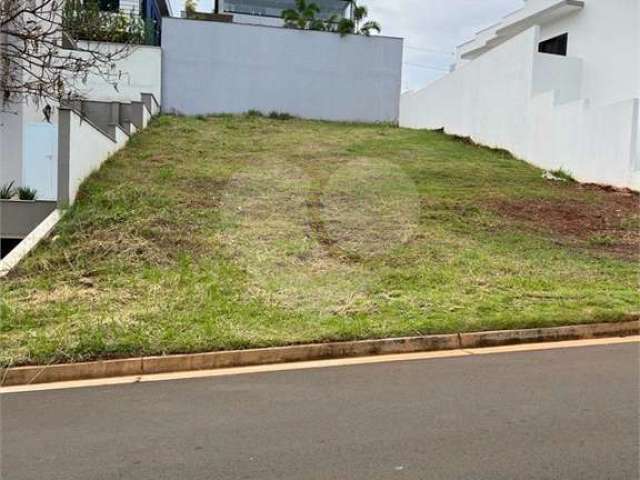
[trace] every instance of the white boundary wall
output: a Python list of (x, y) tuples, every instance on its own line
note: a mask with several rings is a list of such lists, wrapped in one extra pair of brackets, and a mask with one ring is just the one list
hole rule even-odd
[[(101, 101), (115, 101), (126, 102), (140, 100), (141, 93), (150, 93), (154, 95), (158, 102), (161, 102), (162, 56), (161, 47), (139, 45), (130, 47), (125, 58), (121, 58), (114, 63), (107, 79), (97, 75), (89, 75), (85, 82), (77, 86), (86, 99)], [(124, 45), (101, 42), (80, 42), (80, 47), (89, 45), (91, 49), (106, 53), (122, 49)]]
[[(100, 101), (115, 101), (127, 103), (141, 100), (141, 94), (146, 93), (153, 94), (158, 102), (161, 102), (161, 81), (162, 53), (160, 47), (146, 46), (134, 46), (127, 57), (114, 62), (110, 77), (117, 82), (117, 89), (104, 78), (96, 75), (89, 75), (85, 82), (77, 85), (86, 99)], [(7, 112), (0, 112), (0, 185), (12, 181), (18, 186), (22, 185), (23, 151), (27, 126), (31, 123), (46, 121), (41, 111), (47, 102), (42, 102), (38, 105), (30, 102), (13, 105)], [(92, 42), (92, 47), (104, 52), (122, 48), (122, 45), (100, 42)], [(50, 102), (53, 108), (52, 123), (57, 126), (58, 122), (57, 104)], [(75, 51), (67, 50), (63, 51), (72, 55), (82, 55)]]
[(350, 35), (343, 37), (334, 33), (296, 30), (263, 26), (166, 18), (163, 22), (163, 56), (162, 111), (188, 114), (241, 113), (253, 109), (265, 112), (275, 111), (288, 113), (305, 118), (329, 120), (375, 122), (397, 122), (401, 87), (402, 39), (375, 36), (369, 37)]
[[(108, 137), (87, 121), (83, 119), (73, 110), (65, 110), (69, 117), (68, 145), (61, 146), (68, 149), (68, 187), (69, 203), (73, 203), (75, 199), (81, 184), (92, 172), (98, 170), (104, 161), (125, 145), (129, 137), (119, 128), (115, 128), (115, 141)], [(59, 169), (59, 178), (65, 182), (64, 167)], [(66, 135), (67, 131), (61, 134)], [(64, 192), (64, 186), (61, 191)]]
[(470, 62), (465, 64), (447, 76), (421, 90), (404, 94), (401, 98), (400, 126), (414, 128), (444, 128), (447, 133), (471, 137), (476, 142), (490, 146), (505, 148), (518, 157), (546, 169), (563, 169), (569, 172), (579, 181), (611, 184), (620, 187), (640, 188), (639, 177), (638, 98), (605, 105), (596, 105), (580, 97), (583, 81), (583, 62), (576, 58), (538, 54), (539, 26), (528, 30)]

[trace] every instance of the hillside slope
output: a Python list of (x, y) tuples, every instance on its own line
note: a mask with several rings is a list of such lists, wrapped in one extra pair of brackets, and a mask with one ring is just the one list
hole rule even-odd
[(542, 172), (505, 153), (475, 146), (437, 132), (413, 131), (378, 125), (359, 125), (246, 117), (187, 118), (166, 116), (157, 119), (83, 185), (79, 199), (49, 238), (0, 285), (0, 364), (9, 365), (275, 345), (291, 343), (622, 320), (636, 314), (640, 299), (636, 287), (639, 218), (636, 195), (542, 179)]

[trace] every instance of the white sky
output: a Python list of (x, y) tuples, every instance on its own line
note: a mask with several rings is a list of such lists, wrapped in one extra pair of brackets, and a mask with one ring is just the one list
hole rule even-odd
[[(382, 25), (382, 35), (403, 37), (405, 41), (403, 73), (403, 90), (421, 87), (446, 74), (453, 59), (453, 51), (457, 45), (472, 38), (475, 32), (498, 21), (507, 14), (523, 6), (523, 0), (362, 0), (358, 2), (369, 7), (369, 19), (376, 20)], [(201, 11), (212, 11), (212, 0), (199, 0)], [(176, 14), (182, 9), (182, 0), (171, 0)]]

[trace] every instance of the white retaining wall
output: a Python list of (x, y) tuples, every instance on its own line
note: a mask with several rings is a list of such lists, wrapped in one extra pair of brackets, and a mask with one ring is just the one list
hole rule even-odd
[[(110, 80), (117, 83), (117, 89), (106, 79), (96, 75), (89, 75), (85, 82), (77, 85), (86, 99), (101, 101), (118, 101), (122, 102), (141, 101), (141, 93), (149, 93), (154, 95), (157, 101), (161, 102), (161, 77), (162, 55), (160, 47), (136, 46), (130, 50), (129, 55), (115, 62), (111, 71)], [(5, 112), (0, 112), (0, 185), (12, 181), (18, 186), (22, 185), (24, 145), (29, 140), (26, 136), (27, 126), (32, 123), (45, 122), (42, 110), (47, 102), (42, 102), (38, 105), (31, 103), (18, 103)], [(105, 52), (111, 50), (122, 48), (122, 45), (94, 41), (91, 46)], [(58, 125), (57, 103), (49, 102), (53, 108), (51, 122), (54, 126)], [(78, 56), (78, 52), (67, 51)], [(88, 42), (80, 42), (81, 46)]]
[(596, 104), (581, 97), (584, 87), (584, 63), (581, 59), (541, 54), (537, 52), (540, 35), (539, 27), (533, 27), (472, 61), (461, 66), (449, 75), (421, 90), (404, 94), (401, 99), (400, 114), (400, 125), (412, 128), (444, 128), (447, 133), (470, 137), (478, 143), (507, 149), (520, 158), (546, 169), (564, 169), (580, 181), (602, 183), (638, 189), (638, 144), (638, 100), (633, 98), (608, 104)]
[(516, 37), (473, 62), (469, 63), (420, 91), (406, 93), (402, 95), (400, 107), (400, 125), (413, 128), (444, 128), (449, 133), (468, 136), (479, 142), (508, 149), (518, 156), (525, 157), (528, 145), (527, 110), (531, 88), (534, 56), (533, 49), (536, 33), (533, 29)]
[(276, 111), (289, 113), (300, 117), (330, 120), (376, 122), (397, 122), (401, 84), (402, 39), (348, 35), (343, 37), (337, 34), (240, 24), (165, 18), (163, 23), (162, 111), (190, 114), (227, 113), (241, 113), (253, 109), (265, 112)]
[(126, 144), (128, 137), (120, 128), (115, 128), (115, 140), (113, 140), (94, 127), (91, 123), (81, 118), (75, 111), (68, 110), (70, 117), (69, 127), (68, 180), (69, 203), (74, 203), (80, 184), (94, 171), (98, 169), (107, 158)]
[[(141, 46), (132, 46), (126, 52), (126, 56), (115, 61), (106, 78), (96, 75), (89, 75), (85, 82), (77, 85), (83, 96), (89, 100), (126, 102), (140, 100), (141, 93), (150, 93), (154, 95), (158, 102), (161, 102), (162, 56), (161, 47), (139, 45)], [(87, 48), (87, 44), (92, 49), (105, 53), (123, 50), (123, 45), (101, 42), (79, 42), (79, 46)]]
[[(539, 39), (543, 41), (564, 33), (569, 33), (568, 48), (568, 56), (584, 59), (584, 70), (581, 97), (590, 99), (592, 104), (605, 105), (640, 97), (640, 0), (584, 0), (585, 7), (579, 12), (542, 25)], [(530, 2), (542, 0), (527, 0)]]

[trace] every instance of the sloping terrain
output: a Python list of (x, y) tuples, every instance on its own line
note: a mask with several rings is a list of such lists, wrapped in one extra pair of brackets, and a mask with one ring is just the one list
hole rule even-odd
[(437, 132), (405, 130), (383, 125), (360, 125), (228, 116), (192, 118), (160, 116), (84, 184), (79, 199), (47, 240), (0, 284), (0, 363), (10, 365), (276, 345), (305, 342), (622, 320), (637, 315), (640, 299), (636, 287), (639, 215), (637, 194), (544, 180), (540, 171), (500, 151), (478, 147)]

